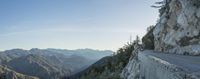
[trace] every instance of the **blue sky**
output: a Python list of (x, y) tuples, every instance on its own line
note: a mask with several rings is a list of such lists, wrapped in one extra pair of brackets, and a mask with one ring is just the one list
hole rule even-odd
[(98, 49), (105, 50), (103, 49), (110, 50), (116, 50), (124, 45), (129, 39), (131, 34), (134, 38), (136, 35), (143, 36), (146, 32), (146, 27), (155, 24), (158, 17), (158, 10), (150, 7), (154, 2), (161, 0), (0, 0), (0, 50), (3, 50), (15, 48), (21, 48), (25, 49), (36, 48), (55, 48), (70, 49), (89, 48)]

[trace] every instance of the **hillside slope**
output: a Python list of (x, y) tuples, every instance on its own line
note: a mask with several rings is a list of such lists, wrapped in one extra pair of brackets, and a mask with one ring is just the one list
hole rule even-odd
[(78, 73), (74, 75), (69, 77), (69, 79), (121, 79), (120, 76), (120, 74), (128, 62), (130, 57), (131, 57), (132, 53), (132, 52), (134, 49), (134, 45), (138, 43), (139, 41), (140, 40), (136, 40), (136, 41), (128, 43), (123, 47), (118, 50), (115, 55), (111, 56), (108, 56), (101, 59), (95, 63), (85, 70)]
[[(95, 62), (100, 58), (105, 57), (103, 56), (108, 56), (112, 54), (112, 51), (104, 51), (88, 49), (71, 50), (57, 49), (40, 49), (34, 48), (30, 50), (16, 49), (8, 50), (0, 52), (0, 66), (5, 66), (15, 72), (27, 75), (34, 76), (35, 76), (42, 79), (59, 79), (68, 76), (72, 75), (85, 69), (89, 66)], [(89, 53), (90, 55), (87, 54)]]
[(0, 79), (39, 79), (39, 78), (32, 76), (28, 76), (14, 71), (2, 66), (0, 66)]
[(178, 54), (187, 55), (200, 55), (200, 13), (200, 1), (198, 0), (164, 0), (163, 3), (163, 4), (160, 10), (160, 19), (159, 19), (157, 24), (156, 25), (153, 33), (154, 35), (155, 49), (156, 51), (167, 52)]

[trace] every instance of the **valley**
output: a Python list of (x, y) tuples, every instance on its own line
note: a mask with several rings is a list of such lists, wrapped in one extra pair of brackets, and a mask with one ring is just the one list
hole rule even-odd
[[(37, 77), (41, 79), (59, 79), (68, 76), (72, 75), (83, 70), (88, 67), (95, 62), (101, 58), (106, 56), (110, 56), (112, 55), (112, 51), (105, 50), (105, 51), (96, 50), (88, 49), (67, 50), (61, 49), (40, 49), (34, 48), (29, 50), (17, 49), (7, 50), (3, 52), (0, 52), (0, 65), (6, 69), (18, 73), (25, 75)], [(2, 73), (7, 73), (6, 71)]]

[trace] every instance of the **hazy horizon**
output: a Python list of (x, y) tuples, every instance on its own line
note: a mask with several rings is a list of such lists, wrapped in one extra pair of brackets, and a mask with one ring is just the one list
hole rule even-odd
[(45, 49), (46, 48), (73, 49), (81, 49), (88, 48), (102, 50), (110, 50), (115, 51), (121, 47), (129, 41), (130, 35), (134, 38), (138, 34), (141, 38), (146, 32), (146, 28), (151, 25), (155, 24), (158, 16), (158, 10), (150, 7), (155, 2), (160, 0), (108, 0), (62, 0), (57, 1), (55, 0), (9, 0), (0, 0), (0, 12), (1, 10), (0, 17), (1, 15), (0, 22), (0, 51), (16, 48), (28, 49), (35, 48)]
[(65, 50), (87, 50), (87, 49), (91, 50), (104, 51), (109, 51), (116, 52), (112, 50), (103, 49), (99, 49), (85, 48), (80, 48), (74, 49), (60, 48), (32, 48), (28, 49), (18, 48), (10, 48), (12, 49), (0, 50), (0, 52), (1, 52), (9, 50), (17, 49), (28, 50), (35, 49), (44, 50), (48, 49), (46, 50), (51, 49)]

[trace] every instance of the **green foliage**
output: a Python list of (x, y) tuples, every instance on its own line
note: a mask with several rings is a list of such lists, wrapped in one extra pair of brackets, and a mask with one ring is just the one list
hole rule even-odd
[(142, 42), (144, 46), (144, 49), (154, 49), (154, 35), (153, 34), (154, 26), (151, 26), (147, 28), (147, 32), (148, 31), (146, 35), (142, 38)]
[(137, 36), (135, 41), (133, 42), (129, 42), (126, 44), (121, 48), (119, 48), (115, 55), (108, 57), (106, 57), (100, 60), (92, 66), (82, 75), (81, 75), (80, 79), (121, 79), (120, 76), (120, 74), (125, 66), (126, 66), (128, 62), (133, 50), (134, 50), (134, 45), (139, 43), (140, 41), (138, 36)]
[(162, 14), (165, 14), (163, 13), (169, 10), (169, 6), (168, 3), (170, 2), (167, 2), (163, 0), (164, 1), (155, 2), (155, 4), (150, 7), (157, 8), (159, 8), (159, 11), (160, 15), (158, 16), (162, 16)]

